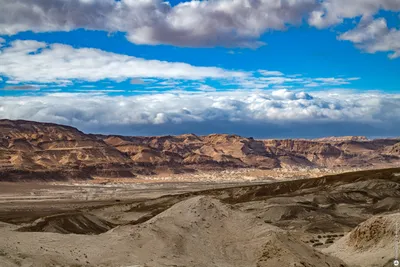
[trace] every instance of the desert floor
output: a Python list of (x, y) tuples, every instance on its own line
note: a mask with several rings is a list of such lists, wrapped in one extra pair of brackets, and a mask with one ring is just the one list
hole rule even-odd
[[(162, 266), (255, 266), (332, 266), (342, 267), (347, 266), (390, 266), (393, 256), (393, 228), (400, 205), (400, 169), (368, 171), (305, 179), (285, 178), (247, 181), (243, 180), (195, 182), (150, 179), (124, 180), (97, 179), (93, 181), (50, 184), (36, 183), (0, 183), (0, 266), (123, 266), (127, 267)], [(367, 259), (366, 265), (360, 263)]]

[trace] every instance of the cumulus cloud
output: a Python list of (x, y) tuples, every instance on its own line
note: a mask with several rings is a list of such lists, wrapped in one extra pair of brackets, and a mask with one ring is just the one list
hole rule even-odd
[(309, 24), (318, 28), (324, 28), (342, 23), (346, 19), (361, 17), (360, 21), (356, 28), (344, 33), (338, 37), (338, 39), (350, 41), (356, 44), (357, 47), (369, 53), (373, 53), (381, 51), (393, 53), (389, 55), (389, 58), (396, 58), (400, 56), (400, 31), (397, 29), (388, 29), (386, 21), (384, 18), (373, 19), (381, 10), (399, 12), (400, 10), (400, 1), (396, 0), (323, 0), (318, 8), (311, 12), (308, 21)]
[(394, 28), (389, 30), (386, 20), (384, 18), (380, 18), (370, 21), (361, 21), (357, 28), (344, 33), (338, 37), (341, 40), (345, 40), (353, 42), (358, 47), (369, 53), (382, 52), (392, 52), (389, 56), (391, 59), (396, 58), (400, 56), (400, 30)]
[[(131, 96), (110, 96), (99, 93), (95, 94), (76, 94), (56, 93), (40, 96), (2, 97), (0, 103), (0, 118), (25, 119), (58, 123), (72, 125), (87, 131), (109, 132), (131, 134), (164, 134), (188, 132), (207, 133), (218, 131), (245, 134), (253, 131), (252, 135), (267, 136), (272, 133), (281, 134), (290, 128), (291, 134), (315, 136), (323, 135), (325, 130), (329, 128), (328, 134), (345, 134), (337, 131), (347, 131), (346, 134), (371, 134), (390, 135), (398, 133), (400, 122), (398, 115), (400, 111), (400, 95), (396, 94), (392, 95), (375, 92), (359, 92), (345, 91), (337, 92), (333, 91), (308, 93), (283, 90), (263, 92), (250, 91), (186, 93), (143, 95)], [(348, 128), (338, 127), (338, 125), (353, 126)]]
[(337, 24), (342, 23), (344, 19), (349, 18), (353, 18), (361, 16), (365, 18), (373, 16), (381, 10), (394, 11), (400, 11), (400, 1), (396, 0), (326, 0), (322, 0), (320, 6), (316, 10), (312, 11), (308, 21), (310, 25), (312, 25), (318, 28), (324, 28), (333, 25)]
[(312, 100), (313, 98), (312, 96), (307, 93), (303, 92), (296, 92), (290, 91), (286, 89), (282, 89), (278, 90), (272, 91), (271, 95), (274, 99), (283, 100), (299, 100), (303, 99), (308, 100)]
[(161, 0), (107, 0), (97, 1), (75, 0), (42, 0), (38, 1), (24, 0), (0, 0), (0, 34), (13, 34), (23, 31), (31, 30), (35, 32), (56, 31), (68, 31), (80, 28), (99, 30), (125, 32), (129, 41), (138, 44), (170, 44), (178, 46), (201, 46), (205, 47), (217, 45), (225, 46), (256, 47), (264, 45), (256, 39), (267, 30), (280, 30), (285, 29), (287, 25), (300, 23), (305, 15), (315, 8), (317, 0), (240, 0), (186, 1), (173, 6), (168, 2)]
[(190, 65), (185, 63), (150, 60), (119, 54), (112, 53), (97, 49), (85, 48), (74, 48), (70, 46), (61, 44), (50, 44), (29, 40), (16, 40), (9, 46), (0, 49), (0, 74), (20, 82), (35, 82), (48, 83), (52, 82), (63, 83), (67, 83), (73, 80), (99, 81), (107, 78), (118, 81), (125, 80), (131, 78), (148, 77), (186, 79), (223, 78), (244, 77), (248, 74), (241, 72), (230, 71), (215, 67), (199, 67)]
[[(87, 0), (42, 0), (38, 1), (24, 0), (0, 0), (0, 35), (11, 35), (24, 31), (42, 32), (55, 31), (69, 31), (82, 28), (86, 29), (125, 33), (128, 40), (134, 43), (152, 45), (165, 44), (188, 47), (211, 47), (215, 46), (256, 48), (266, 44), (259, 40), (262, 34), (270, 30), (283, 30), (292, 25), (299, 25), (306, 20), (308, 24), (320, 28), (324, 28), (342, 23), (346, 19), (351, 19), (361, 17), (362, 21), (371, 19), (382, 10), (400, 12), (400, 1), (396, 0), (242, 0), (189, 0), (172, 6), (168, 1), (158, 0), (103, 0), (99, 1)], [(398, 41), (398, 31), (392, 29), (384, 35), (385, 40), (371, 47), (367, 45), (366, 51), (393, 51), (390, 57), (395, 58), (400, 55), (399, 51), (393, 48), (393, 43)], [(380, 32), (373, 32), (375, 26), (380, 27), (385, 26), (382, 21), (378, 21), (368, 29), (361, 24), (352, 32), (340, 38), (355, 40), (359, 38), (368, 38)], [(376, 28), (377, 31), (385, 31), (381, 28)], [(365, 27), (366, 33), (360, 33)], [(2, 42), (0, 37), (0, 48)]]

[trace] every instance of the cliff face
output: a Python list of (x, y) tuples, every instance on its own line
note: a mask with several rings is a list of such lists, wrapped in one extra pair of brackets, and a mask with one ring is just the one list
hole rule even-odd
[(74, 128), (61, 125), (24, 121), (0, 120), (0, 180), (28, 180), (32, 178), (48, 180), (89, 179), (96, 176), (113, 177), (134, 177), (138, 174), (147, 174), (156, 173), (159, 166), (176, 172), (203, 169), (245, 168), (247, 167), (268, 169), (279, 168), (341, 168), (398, 166), (400, 162), (399, 146), (400, 139), (384, 139), (368, 141), (363, 138), (330, 138), (311, 140), (256, 140), (235, 135), (217, 134), (198, 136), (191, 134), (176, 136), (143, 137), (123, 136), (110, 136), (86, 134)]

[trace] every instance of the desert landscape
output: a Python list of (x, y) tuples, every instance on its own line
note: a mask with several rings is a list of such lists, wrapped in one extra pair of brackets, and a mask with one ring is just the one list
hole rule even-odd
[(0, 0), (0, 267), (400, 267), (400, 0)]
[(0, 267), (81, 266), (154, 267), (158, 266), (251, 267), (299, 266), (362, 267), (392, 266), (395, 258), (396, 224), (400, 216), (400, 138), (368, 140), (364, 137), (334, 137), (314, 139), (260, 140), (232, 135), (215, 134), (206, 136), (187, 135), (150, 137), (110, 136), (87, 134), (69, 126), (25, 121), (0, 120)]

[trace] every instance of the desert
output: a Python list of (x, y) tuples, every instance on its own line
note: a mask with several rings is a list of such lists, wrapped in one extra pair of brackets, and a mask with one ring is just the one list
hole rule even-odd
[(87, 135), (74, 128), (59, 125), (22, 121), (3, 120), (0, 124), (1, 148), (0, 233), (0, 266), (137, 266), (266, 266), (335, 266), (339, 267), (380, 266), (392, 266), (396, 241), (396, 226), (400, 211), (400, 170), (397, 149), (399, 139), (368, 140), (362, 137), (334, 137), (315, 140), (257, 140), (237, 136), (221, 135), (202, 136), (132, 137)]
[(0, 0), (0, 267), (400, 267), (400, 0)]

